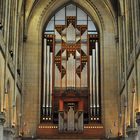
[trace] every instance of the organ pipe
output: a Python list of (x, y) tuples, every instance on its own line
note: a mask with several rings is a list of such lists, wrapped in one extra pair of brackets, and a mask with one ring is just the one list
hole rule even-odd
[(97, 40), (95, 44), (96, 50), (96, 90), (97, 100), (96, 98), (97, 102), (97, 110), (99, 107), (99, 82), (98, 84), (99, 78), (99, 66), (98, 61), (99, 63), (98, 58), (98, 43)]
[(92, 89), (92, 79), (93, 81), (92, 69), (93, 65), (92, 67), (93, 63), (92, 60), (92, 56), (90, 56), (90, 104), (91, 116), (92, 114), (92, 104), (93, 106), (92, 97), (93, 99), (92, 94), (93, 90)]
[(49, 78), (50, 72), (49, 74), (50, 66), (50, 46), (47, 46), (47, 86), (46, 84), (47, 88), (47, 93), (46, 91), (47, 95), (47, 100), (46, 104), (47, 110), (47, 116), (48, 114), (49, 100), (49, 96), (50, 90), (49, 92), (50, 83), (49, 85), (50, 79)]
[[(44, 53), (44, 61), (43, 61), (43, 108), (45, 108), (45, 96), (46, 96), (46, 38), (44, 38), (44, 52), (43, 53)], [(44, 111), (43, 111), (43, 114), (44, 114)], [(44, 109), (43, 109), (44, 110)]]
[(92, 67), (93, 65), (92, 70), (92, 75), (93, 73), (92, 78), (93, 76), (92, 80), (92, 84), (93, 92), (92, 90), (93, 94), (92, 97), (93, 103), (92, 108), (93, 106), (93, 115), (95, 115), (95, 110), (96, 106), (95, 102), (96, 104), (95, 93), (95, 83), (96, 85), (95, 78), (95, 49), (92, 49), (92, 63), (93, 63)]
[(53, 55), (51, 51), (50, 56), (50, 106), (49, 104), (50, 108), (50, 113), (51, 115), (52, 102), (52, 64), (53, 66), (52, 59)]

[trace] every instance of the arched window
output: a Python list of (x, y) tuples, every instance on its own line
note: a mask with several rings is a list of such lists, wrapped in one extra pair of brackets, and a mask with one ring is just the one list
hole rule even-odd
[[(75, 5), (69, 4), (61, 9), (56, 13), (54, 15), (47, 24), (47, 25), (44, 29), (43, 33), (43, 37), (42, 60), (42, 81), (41, 104), (41, 122), (48, 122), (50, 121), (54, 123), (59, 123), (58, 117), (59, 111), (65, 109), (66, 102), (70, 102), (71, 105), (76, 104), (75, 102), (82, 101), (81, 103), (83, 107), (82, 107), (84, 123), (93, 122), (101, 122), (101, 107), (100, 84), (100, 74), (99, 51), (100, 51), (99, 46), (99, 34), (97, 29), (95, 25), (89, 16), (85, 12)], [(60, 99), (63, 100), (63, 107), (59, 101)]]

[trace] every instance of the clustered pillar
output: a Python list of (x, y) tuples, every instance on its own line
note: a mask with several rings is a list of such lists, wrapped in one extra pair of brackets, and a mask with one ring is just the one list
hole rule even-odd
[(0, 112), (0, 140), (3, 140), (3, 126), (5, 122), (5, 116), (3, 112)]
[(137, 112), (136, 116), (136, 120), (138, 127), (138, 131), (137, 140), (140, 140), (140, 112)]

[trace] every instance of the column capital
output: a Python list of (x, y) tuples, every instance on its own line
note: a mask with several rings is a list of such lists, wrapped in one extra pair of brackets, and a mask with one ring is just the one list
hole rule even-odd
[(0, 112), (0, 125), (4, 125), (5, 121), (5, 114), (2, 112)]
[(136, 121), (139, 127), (140, 125), (140, 112), (137, 112), (136, 115)]
[(126, 132), (126, 133), (128, 136), (129, 137), (133, 137), (137, 135), (138, 131), (138, 129), (137, 128), (127, 127)]
[(120, 42), (119, 41), (119, 36), (117, 35), (116, 34), (115, 39), (116, 43)]
[(5, 127), (4, 126), (4, 131), (5, 135), (7, 135), (11, 136), (9, 135), (14, 136), (15, 134), (15, 130), (16, 132), (15, 128)]
[(0, 23), (0, 30), (2, 30), (3, 26), (1, 22)]

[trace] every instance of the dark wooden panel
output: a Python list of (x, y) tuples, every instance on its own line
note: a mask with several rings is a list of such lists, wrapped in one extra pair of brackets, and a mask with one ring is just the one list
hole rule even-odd
[(58, 126), (51, 124), (40, 124), (37, 129), (37, 137), (40, 138), (49, 138), (54, 139), (52, 138), (61, 139), (63, 138), (64, 139), (68, 138), (66, 139), (70, 138), (71, 139), (88, 138), (104, 138), (105, 133), (104, 130), (103, 126), (98, 124), (89, 124), (84, 126), (84, 132), (82, 133), (59, 133), (58, 128)]

